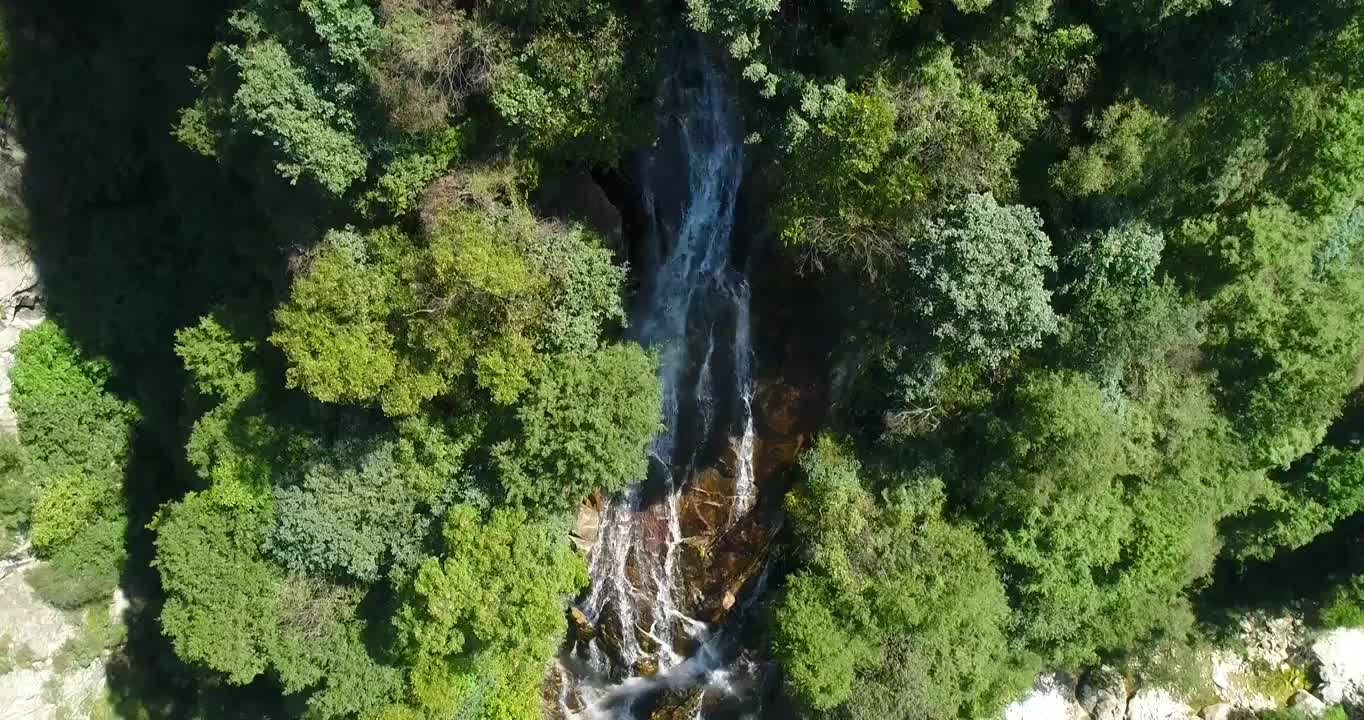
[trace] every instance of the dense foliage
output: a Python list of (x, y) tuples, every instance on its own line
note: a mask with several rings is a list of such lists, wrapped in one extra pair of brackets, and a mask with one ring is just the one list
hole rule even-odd
[[(0, 438), (0, 553), (30, 545), (46, 563), (27, 577), (43, 598), (68, 609), (105, 599), (121, 580), (144, 598), (150, 632), (132, 633), (117, 700), (127, 717), (537, 718), (547, 664), (566, 633), (565, 604), (587, 584), (583, 560), (568, 545), (568, 517), (583, 498), (641, 481), (663, 403), (650, 351), (624, 339), (640, 223), (634, 161), (654, 140), (656, 97), (669, 49), (693, 33), (728, 74), (747, 136), (743, 229), (763, 238), (761, 273), (794, 273), (826, 303), (820, 321), (834, 351), (816, 358), (830, 411), (795, 475), (766, 627), (792, 711), (814, 718), (989, 718), (1042, 670), (1081, 671), (1186, 633), (1200, 592), (1244, 563), (1310, 545), (1364, 514), (1364, 6), (1359, 1), (747, 0), (521, 0), (474, 4), (433, 0), (156, 0), (139, 3), (7, 3), (0, 43), (0, 126), (26, 145), (24, 234), (42, 273), (48, 321), (22, 334), (11, 375), (20, 442)], [(565, 176), (597, 184), (605, 203), (621, 206), (623, 246), (533, 200)], [(1325, 625), (1364, 623), (1357, 576), (1312, 599)], [(20, 226), (0, 192), (0, 235)], [(754, 289), (791, 287), (786, 277), (755, 278)]]

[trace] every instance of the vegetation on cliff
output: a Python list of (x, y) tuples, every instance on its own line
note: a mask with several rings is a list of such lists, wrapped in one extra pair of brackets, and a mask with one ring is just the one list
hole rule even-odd
[[(47, 601), (74, 609), (106, 597), (120, 580), (147, 601), (110, 686), (123, 717), (538, 718), (545, 668), (566, 632), (565, 603), (586, 586), (583, 563), (567, 543), (568, 516), (584, 497), (641, 480), (661, 401), (652, 355), (624, 338), (631, 252), (531, 202), (542, 182), (588, 168), (621, 200), (633, 151), (652, 143), (657, 80), (677, 34), (697, 31), (735, 79), (771, 251), (831, 303), (830, 411), (788, 494), (785, 572), (767, 599), (785, 699), (809, 718), (989, 718), (1043, 670), (1078, 670), (1189, 632), (1197, 599), (1229, 567), (1311, 545), (1364, 513), (1364, 395), (1364, 6), (1357, 0), (1119, 0), (1075, 4), (1049, 0), (739, 1), (518, 0), (485, 4), (429, 0), (161, 1), (54, 8), (40, 1), (7, 4), (0, 50), (0, 123), (12, 123), (27, 147), (28, 232), (52, 319), (22, 336), (12, 377), (21, 444), (0, 443), (0, 550), (27, 538), (48, 564), (29, 578)], [(1330, 625), (1361, 622), (1359, 576), (1312, 600)]]

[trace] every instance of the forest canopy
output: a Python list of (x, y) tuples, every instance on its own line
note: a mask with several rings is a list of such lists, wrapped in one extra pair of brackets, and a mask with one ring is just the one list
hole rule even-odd
[[(105, 601), (118, 585), (139, 588), (152, 630), (129, 662), (174, 681), (130, 682), (117, 701), (126, 718), (275, 717), (330, 719), (541, 718), (544, 683), (590, 577), (568, 534), (579, 505), (646, 480), (651, 439), (663, 429), (658, 351), (635, 342), (629, 318), (641, 286), (639, 159), (656, 150), (670, 48), (695, 41), (726, 77), (744, 129), (745, 188), (738, 214), (769, 278), (753, 287), (807, 291), (828, 307), (807, 321), (829, 340), (809, 389), (827, 402), (788, 483), (773, 582), (759, 603), (764, 650), (782, 667), (775, 705), (807, 718), (991, 718), (1044, 671), (1080, 673), (1190, 632), (1199, 600), (1236, 569), (1320, 542), (1364, 512), (1364, 5), (1358, 0), (1105, 0), (799, 0), (521, 0), (474, 4), (439, 0), (161, 1), (87, 4), (68, 11), (24, 1), (0, 10), (0, 125), (25, 145), (25, 243), (40, 269), (49, 319), (21, 335), (11, 374), (18, 439), (0, 438), (0, 552), (26, 545), (45, 563), (28, 578), (43, 601), (70, 610)], [(1363, 623), (1359, 575), (1318, 601), (1329, 625)], [(577, 182), (599, 200), (567, 211), (549, 200)]]

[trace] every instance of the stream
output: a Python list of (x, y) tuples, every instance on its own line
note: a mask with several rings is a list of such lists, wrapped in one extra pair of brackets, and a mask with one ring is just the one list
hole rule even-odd
[[(692, 476), (728, 446), (734, 489), (724, 499), (728, 525), (736, 523), (754, 506), (754, 390), (749, 278), (736, 261), (734, 229), (736, 198), (745, 167), (741, 123), (725, 79), (698, 44), (677, 49), (661, 93), (658, 143), (639, 159), (642, 201), (649, 222), (638, 267), (641, 288), (632, 311), (631, 337), (658, 353), (665, 428), (649, 445), (650, 477), (602, 503), (600, 532), (588, 555), (592, 589), (578, 608), (597, 631), (597, 639), (566, 650), (560, 660), (559, 715), (576, 720), (746, 717), (756, 712), (756, 699), (747, 699), (762, 673), (738, 653), (734, 634), (746, 606), (742, 601), (722, 619), (699, 617), (695, 608), (706, 600), (688, 596), (678, 558), (691, 538), (684, 533), (682, 502)], [(766, 578), (766, 567), (748, 584), (745, 598), (757, 597)], [(726, 596), (724, 609), (737, 601)]]

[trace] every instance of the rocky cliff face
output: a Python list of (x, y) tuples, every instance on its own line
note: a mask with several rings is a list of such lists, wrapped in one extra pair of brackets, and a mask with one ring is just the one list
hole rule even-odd
[(19, 234), (20, 219), (24, 214), (21, 193), (21, 171), (25, 156), (17, 141), (0, 131), (0, 218), (8, 218), (9, 222), (0, 222), (0, 432), (11, 433), (17, 432), (17, 422), (9, 403), (11, 386), (8, 374), (14, 363), (13, 350), (22, 331), (37, 324), (43, 317), (37, 268), (25, 248), (28, 239)]

